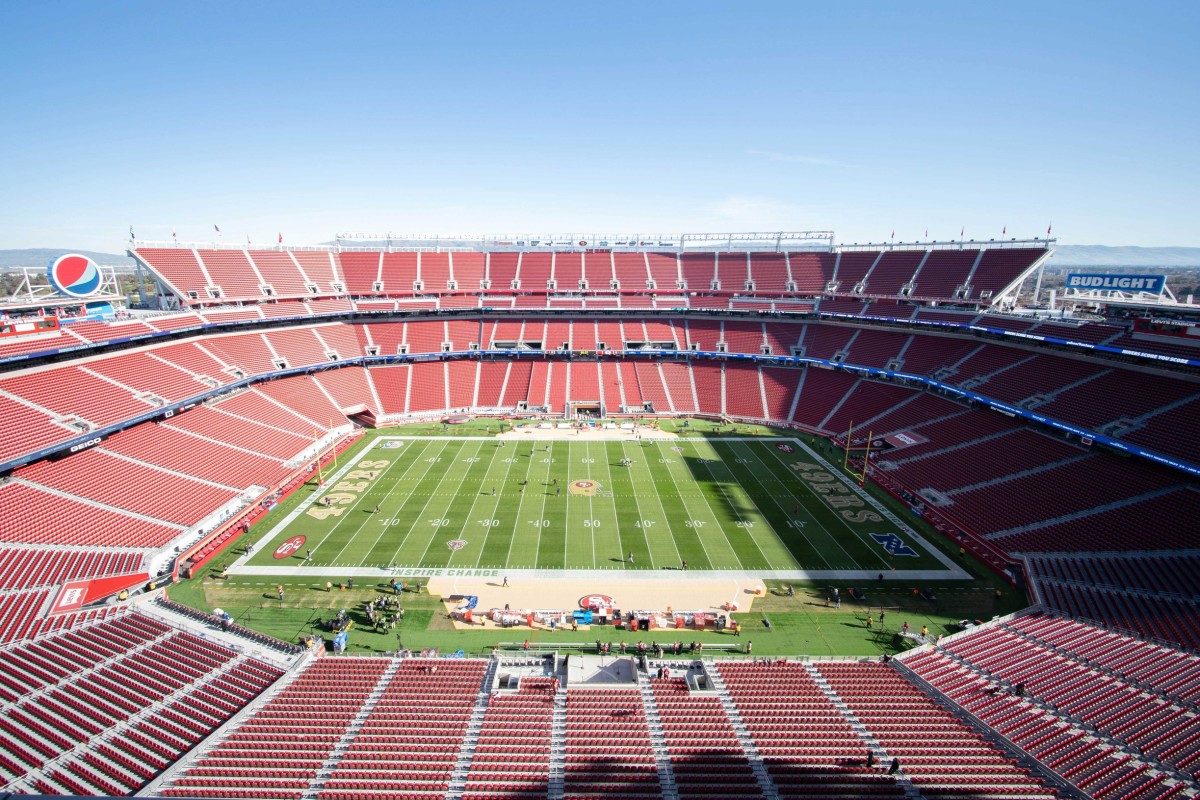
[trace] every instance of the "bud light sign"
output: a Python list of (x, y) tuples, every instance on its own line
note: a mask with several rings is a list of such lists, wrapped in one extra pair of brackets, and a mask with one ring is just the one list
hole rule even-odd
[(1166, 275), (1097, 274), (1071, 273), (1067, 275), (1065, 285), (1067, 289), (1088, 290), (1123, 291), (1130, 292), (1137, 291), (1155, 294), (1161, 293), (1165, 286)]

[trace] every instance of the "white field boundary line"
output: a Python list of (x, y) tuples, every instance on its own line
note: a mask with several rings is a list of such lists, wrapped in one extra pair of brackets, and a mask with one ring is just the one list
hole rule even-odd
[[(831, 465), (814, 451), (798, 439), (790, 440), (813, 459), (824, 467), (886, 519), (915, 541), (920, 543), (923, 548), (953, 573), (956, 579), (969, 579), (970, 575), (956, 565), (951, 558), (930, 543), (915, 530), (882, 505), (864, 489), (851, 480), (839, 469)], [(773, 454), (786, 466), (788, 465), (777, 452)]]

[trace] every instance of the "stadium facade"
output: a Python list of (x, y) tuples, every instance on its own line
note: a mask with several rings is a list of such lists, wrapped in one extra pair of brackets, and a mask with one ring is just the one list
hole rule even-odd
[[(451, 237), (433, 240), (345, 234), (333, 246), (245, 248), (232, 245), (132, 242), (145, 308), (89, 314), (86, 281), (114, 300), (103, 271), (65, 261), (33, 303), (10, 303), (0, 345), (1, 630), (0, 777), (21, 793), (306, 798), (681, 796), (1196, 797), (1200, 749), (1199, 581), (1200, 341), (1194, 326), (1149, 320), (1150, 299), (1085, 297), (1093, 313), (1073, 317), (1020, 307), (1053, 250), (1052, 240), (836, 245), (831, 233)], [(688, 658), (594, 660), (548, 656), (329, 658), (181, 609), (147, 588), (201, 568), (363, 428), (442, 418), (454, 414), (560, 419), (686, 416), (772, 424), (838, 446), (869, 478), (1029, 596), (1031, 609), (946, 638), (930, 637), (891, 662)], [(1079, 282), (1079, 289), (1164, 290), (1164, 285)]]

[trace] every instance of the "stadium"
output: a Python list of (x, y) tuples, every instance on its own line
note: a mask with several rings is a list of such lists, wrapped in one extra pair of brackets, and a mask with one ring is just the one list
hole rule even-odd
[(413, 238), (356, 234), (309, 246), (130, 240), (141, 303), (127, 303), (112, 272), (81, 255), (62, 254), (6, 302), (0, 340), (0, 653), (0, 777), (11, 794), (347, 800), (651, 797), (1159, 798), (1200, 796), (1200, 526), (1200, 344), (1194, 305), (1176, 299), (1162, 276), (1079, 275), (1047, 309), (1025, 304), (1056, 247), (1053, 238), (845, 244), (827, 231)]

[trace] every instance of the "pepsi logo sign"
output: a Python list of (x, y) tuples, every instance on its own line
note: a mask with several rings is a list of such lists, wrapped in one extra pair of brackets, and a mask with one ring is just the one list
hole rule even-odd
[(59, 257), (50, 263), (47, 270), (48, 279), (52, 287), (61, 294), (81, 298), (91, 296), (97, 292), (101, 283), (101, 275), (99, 267), (89, 258), (76, 254), (68, 254)]
[(579, 600), (579, 606), (585, 610), (598, 611), (614, 607), (615, 603), (612, 597), (600, 594), (591, 594), (583, 596)]
[(274, 553), (274, 559), (281, 559), (289, 557), (298, 551), (306, 543), (306, 537), (303, 535), (298, 535), (290, 538), (277, 547)]

